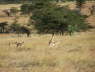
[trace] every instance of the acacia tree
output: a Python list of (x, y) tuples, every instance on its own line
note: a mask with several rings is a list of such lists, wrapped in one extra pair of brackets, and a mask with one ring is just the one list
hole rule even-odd
[[(72, 11), (64, 7), (59, 7), (47, 0), (46, 1), (42, 0), (38, 1), (39, 2), (35, 1), (34, 0), (32, 12), (34, 14), (30, 17), (32, 18), (30, 19), (35, 21), (35, 24), (32, 25), (36, 28), (34, 29), (37, 29), (38, 33), (42, 34), (49, 33), (47, 34), (52, 34), (52, 39), (54, 35), (54, 34), (58, 34), (62, 35), (66, 32), (70, 34), (70, 35), (74, 32), (79, 31), (85, 29), (87, 24), (86, 24), (84, 20), (85, 18), (81, 15), (78, 13), (74, 11)], [(50, 42), (52, 40), (51, 38)]]

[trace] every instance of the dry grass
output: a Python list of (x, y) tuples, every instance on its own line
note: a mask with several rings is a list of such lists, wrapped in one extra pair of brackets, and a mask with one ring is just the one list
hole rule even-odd
[[(25, 35), (21, 37), (17, 37), (16, 35), (12, 34), (8, 35), (4, 34), (5, 35), (0, 35), (0, 72), (25, 72), (60, 72), (93, 72), (91, 71), (95, 72), (95, 38), (95, 29), (85, 32), (77, 33), (76, 34), (72, 36), (60, 36), (56, 35), (54, 39), (57, 43), (58, 42), (60, 43), (51, 48), (48, 46), (48, 42), (51, 36), (52, 35), (44, 35), (32, 34), (30, 38), (27, 38)], [(24, 45), (18, 48), (16, 46), (14, 43), (16, 41), (20, 42), (23, 41), (25, 42)], [(11, 43), (10, 47), (9, 44), (9, 43)]]
[(0, 4), (0, 10), (8, 9), (12, 7), (16, 7), (18, 8), (22, 5), (20, 4)]

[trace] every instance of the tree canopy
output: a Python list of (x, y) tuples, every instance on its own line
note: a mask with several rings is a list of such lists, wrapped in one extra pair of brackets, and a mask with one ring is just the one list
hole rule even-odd
[(33, 7), (32, 11), (33, 15), (31, 16), (31, 20), (34, 20), (35, 22), (35, 24), (33, 24), (34, 26), (38, 31), (38, 33), (47, 33), (54, 34), (52, 33), (59, 34), (64, 34), (64, 32), (67, 32), (71, 34), (72, 33), (75, 31), (79, 31), (84, 29), (86, 28), (86, 24), (84, 20), (85, 19), (84, 16), (80, 15), (78, 12), (74, 11), (72, 11), (64, 7), (60, 7), (55, 4), (52, 3), (46, 0), (46, 1), (41, 0), (37, 2), (35, 0), (35, 4), (34, 2), (32, 9)]

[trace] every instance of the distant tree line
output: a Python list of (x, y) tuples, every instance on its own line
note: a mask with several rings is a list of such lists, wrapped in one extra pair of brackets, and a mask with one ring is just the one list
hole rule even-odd
[(29, 2), (33, 0), (0, 0), (0, 3), (18, 3)]
[[(0, 0), (0, 3), (22, 3), (29, 2), (29, 3), (33, 1), (34, 0)], [(76, 0), (50, 0), (53, 1), (60, 2), (73, 1), (78, 1)], [(86, 0), (89, 1), (95, 1), (95, 0)], [(82, 0), (80, 0), (80, 1), (81, 1)]]

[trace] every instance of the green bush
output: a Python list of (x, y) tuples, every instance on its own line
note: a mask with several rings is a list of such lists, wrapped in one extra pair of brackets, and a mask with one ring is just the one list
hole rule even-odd
[(22, 26), (19, 24), (13, 24), (9, 27), (11, 28), (11, 32), (19, 34), (27, 34), (28, 38), (30, 36), (31, 32), (31, 31), (28, 27), (24, 26)]
[(0, 25), (0, 33), (6, 33), (7, 32), (7, 28), (8, 24), (7, 22), (1, 22)]

